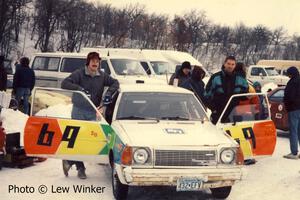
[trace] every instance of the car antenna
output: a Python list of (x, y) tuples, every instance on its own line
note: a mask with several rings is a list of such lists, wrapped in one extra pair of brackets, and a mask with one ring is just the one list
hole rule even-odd
[(108, 51), (107, 55), (109, 58), (110, 54), (109, 51)]

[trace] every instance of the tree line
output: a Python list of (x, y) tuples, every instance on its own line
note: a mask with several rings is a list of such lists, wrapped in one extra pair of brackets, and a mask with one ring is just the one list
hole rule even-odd
[(231, 54), (235, 55), (247, 64), (252, 64), (261, 59), (281, 59), (300, 60), (300, 36), (296, 34), (292, 36), (288, 35), (286, 30), (282, 27), (271, 29), (264, 25), (259, 24), (253, 27), (249, 27), (241, 23), (233, 27), (216, 24), (209, 19), (204, 11), (192, 10), (182, 15), (169, 16), (160, 14), (148, 13), (143, 5), (137, 4), (131, 4), (122, 8), (116, 8), (108, 4), (95, 4), (82, 0), (0, 0), (0, 53), (8, 56), (20, 47), (20, 33), (34, 42), (34, 48), (42, 52), (56, 51), (73, 52), (78, 52), (82, 47), (93, 46), (118, 47), (149, 49), (170, 49), (189, 52), (209, 67), (219, 62), (220, 57)]

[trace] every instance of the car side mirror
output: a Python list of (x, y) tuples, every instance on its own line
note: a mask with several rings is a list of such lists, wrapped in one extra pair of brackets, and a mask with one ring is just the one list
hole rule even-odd
[(102, 68), (99, 70), (104, 73), (105, 73), (105, 70)]
[(240, 115), (234, 115), (233, 118), (233, 125), (236, 125), (237, 122), (242, 122), (243, 121), (243, 117)]
[(263, 78), (263, 74), (261, 73), (259, 73), (259, 75), (262, 79)]

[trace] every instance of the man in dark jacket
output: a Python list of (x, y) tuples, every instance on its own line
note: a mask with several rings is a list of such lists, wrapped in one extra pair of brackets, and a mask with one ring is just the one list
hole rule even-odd
[[(90, 52), (87, 56), (87, 60), (86, 67), (77, 70), (73, 72), (70, 76), (63, 80), (61, 87), (64, 89), (74, 90), (78, 90), (84, 92), (89, 97), (96, 107), (100, 109), (100, 104), (102, 100), (103, 91), (105, 86), (109, 86), (104, 100), (106, 103), (111, 101), (112, 96), (119, 88), (119, 82), (111, 77), (107, 74), (99, 70), (100, 63), (101, 59), (97, 52)], [(80, 100), (80, 94), (74, 94), (72, 99), (73, 103), (72, 115), (72, 119), (85, 120), (96, 120), (96, 115), (95, 110), (89, 108), (83, 100)], [(72, 165), (75, 164), (77, 168), (78, 172), (78, 177), (82, 179), (86, 179), (85, 168), (84, 163), (79, 161), (71, 161), (63, 160), (63, 169), (65, 176), (68, 176), (68, 172)]]
[[(177, 86), (179, 86), (189, 78), (190, 78), (191, 65), (190, 62), (186, 61), (184, 62), (183, 62), (179, 70), (172, 75), (169, 82), (169, 85), (174, 85), (174, 79), (175, 81), (176, 79), (175, 84)], [(176, 81), (177, 81), (179, 82), (176, 83)]]
[(299, 72), (296, 67), (291, 67), (287, 69), (287, 74), (290, 78), (290, 79), (286, 86), (284, 94), (284, 104), (286, 109), (288, 113), (288, 118), (290, 133), (290, 147), (291, 153), (284, 156), (284, 158), (293, 159), (298, 159), (298, 140), (300, 144), (300, 79)]
[(0, 58), (0, 91), (6, 91), (7, 85), (7, 73), (5, 69), (4, 62), (4, 58), (5, 60), (4, 56), (1, 55)]
[(211, 118), (212, 124), (216, 124), (227, 103), (231, 96), (235, 94), (248, 93), (248, 84), (246, 79), (239, 74), (235, 74), (236, 60), (234, 56), (228, 56), (225, 60), (221, 71), (216, 73), (212, 75), (206, 86), (205, 92), (204, 97), (205, 95), (205, 102), (207, 107), (212, 111)]
[(16, 99), (20, 105), (21, 99), (23, 99), (23, 111), (25, 114), (29, 114), (29, 103), (28, 101), (31, 94), (32, 89), (34, 88), (35, 82), (35, 76), (34, 72), (29, 66), (29, 58), (25, 57), (24, 57), (20, 59), (20, 66), (19, 68), (14, 75), (13, 80), (13, 93), (17, 94), (16, 95)]

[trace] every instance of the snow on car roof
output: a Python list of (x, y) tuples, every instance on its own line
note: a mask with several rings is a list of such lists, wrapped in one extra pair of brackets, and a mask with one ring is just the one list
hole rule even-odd
[(178, 87), (167, 85), (161, 85), (143, 84), (121, 84), (120, 87), (120, 91), (123, 92), (160, 92), (173, 93), (192, 94), (193, 94), (192, 92), (186, 89)]

